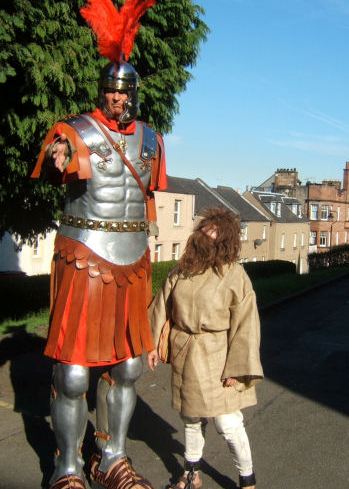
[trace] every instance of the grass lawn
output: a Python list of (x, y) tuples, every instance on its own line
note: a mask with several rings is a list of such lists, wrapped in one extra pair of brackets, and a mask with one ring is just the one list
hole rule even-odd
[[(9, 278), (1, 277), (0, 284), (0, 292), (2, 299), (2, 304), (0, 314), (0, 334), (10, 333), (20, 329), (27, 331), (28, 333), (45, 334), (48, 325), (49, 285), (49, 276), (39, 276), (37, 277), (15, 277)], [(318, 270), (306, 275), (287, 274), (277, 275), (265, 278), (257, 278), (253, 280), (259, 306), (263, 307), (288, 296), (295, 294), (344, 275), (349, 274), (349, 265), (336, 268)], [(175, 262), (164, 262), (153, 265), (153, 291), (156, 292), (170, 269), (174, 266)]]

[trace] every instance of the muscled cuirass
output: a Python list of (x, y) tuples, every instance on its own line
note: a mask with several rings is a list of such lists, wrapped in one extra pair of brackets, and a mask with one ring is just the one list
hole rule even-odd
[[(100, 256), (115, 264), (126, 265), (134, 262), (143, 255), (148, 245), (146, 229), (138, 229), (146, 222), (144, 196), (135, 178), (107, 139), (92, 117), (85, 115), (68, 119), (64, 122), (71, 125), (78, 133), (90, 150), (90, 159), (92, 174), (92, 178), (87, 180), (79, 180), (67, 185), (67, 192), (64, 212), (65, 216), (70, 216), (73, 225), (64, 223), (60, 226), (59, 233), (83, 243)], [(138, 174), (147, 189), (150, 180), (151, 158), (155, 156), (156, 150), (156, 134), (142, 122), (136, 122), (136, 129), (133, 135), (125, 135), (107, 130), (114, 141), (118, 143), (124, 150), (124, 154)], [(123, 231), (122, 222), (125, 230), (134, 224), (132, 231)], [(91, 222), (91, 229), (87, 228)]]

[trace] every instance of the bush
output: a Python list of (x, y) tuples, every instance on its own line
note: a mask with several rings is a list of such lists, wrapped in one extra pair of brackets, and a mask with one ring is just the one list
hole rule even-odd
[(292, 262), (280, 260), (272, 260), (268, 261), (251, 262), (243, 263), (244, 268), (249, 276), (251, 280), (257, 278), (262, 278), (292, 273), (296, 273), (296, 265)]
[(312, 253), (308, 255), (309, 267), (311, 271), (323, 268), (334, 267), (344, 265), (349, 263), (349, 245), (345, 244), (345, 245), (336, 246), (327, 251), (323, 252)]
[(152, 263), (152, 280), (153, 294), (155, 295), (166, 279), (169, 272), (176, 266), (177, 262), (174, 260), (170, 261), (167, 261)]
[(50, 275), (29, 276), (18, 274), (0, 274), (0, 295), (2, 299), (1, 304), (0, 319), (5, 319), (9, 317), (15, 319), (20, 318), (29, 313), (34, 313), (49, 307), (49, 289)]

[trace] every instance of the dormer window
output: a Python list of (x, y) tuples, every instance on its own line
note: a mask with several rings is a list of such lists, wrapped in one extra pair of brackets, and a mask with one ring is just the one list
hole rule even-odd
[(277, 217), (281, 217), (281, 204), (279, 201), (276, 206), (276, 213)]
[(270, 209), (273, 214), (276, 214), (276, 202), (271, 202), (270, 205)]

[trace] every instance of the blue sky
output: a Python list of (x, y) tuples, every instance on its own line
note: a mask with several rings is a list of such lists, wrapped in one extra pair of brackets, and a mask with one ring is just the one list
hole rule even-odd
[(349, 158), (349, 0), (196, 0), (205, 10), (205, 21), (211, 31), (206, 42), (202, 46), (196, 66), (192, 68), (193, 79), (179, 99), (180, 107), (172, 133), (165, 137), (169, 175), (190, 178), (200, 177), (212, 186), (227, 185), (240, 190), (261, 183), (278, 168), (297, 168), (300, 179), (320, 182), (324, 179), (341, 179), (345, 163)]

